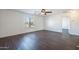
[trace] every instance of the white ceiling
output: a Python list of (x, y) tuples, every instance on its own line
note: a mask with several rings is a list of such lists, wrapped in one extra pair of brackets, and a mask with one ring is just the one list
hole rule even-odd
[(18, 11), (30, 14), (39, 14), (41, 10), (42, 9), (17, 9), (17, 11)]
[[(38, 15), (40, 15), (41, 11), (41, 9), (17, 9), (17, 11), (18, 11), (31, 14)], [(47, 9), (45, 10), (49, 10), (53, 12), (52, 14), (63, 13), (65, 13), (69, 10), (67, 9)]]

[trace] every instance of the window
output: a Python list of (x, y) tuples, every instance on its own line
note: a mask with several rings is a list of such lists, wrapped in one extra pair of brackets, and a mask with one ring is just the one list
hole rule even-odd
[(33, 16), (26, 16), (25, 23), (27, 27), (34, 27), (33, 18)]

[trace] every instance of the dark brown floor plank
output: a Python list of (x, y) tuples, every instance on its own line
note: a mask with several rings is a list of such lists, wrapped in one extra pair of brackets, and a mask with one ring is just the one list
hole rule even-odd
[(75, 47), (78, 45), (79, 45), (79, 36), (77, 36), (61, 33), (54, 32), (50, 31), (43, 30), (39, 31), (38, 31), (24, 34), (12, 36), (4, 38), (0, 38), (0, 49), (3, 50), (78, 50), (79, 48)]

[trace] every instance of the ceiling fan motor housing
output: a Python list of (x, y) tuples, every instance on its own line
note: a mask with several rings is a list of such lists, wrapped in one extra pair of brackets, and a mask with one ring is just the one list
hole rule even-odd
[(45, 13), (45, 9), (42, 9), (41, 12)]

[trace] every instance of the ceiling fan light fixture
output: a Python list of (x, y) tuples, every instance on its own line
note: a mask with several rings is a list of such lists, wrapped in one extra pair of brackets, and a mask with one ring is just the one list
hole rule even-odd
[(41, 15), (45, 15), (45, 13), (41, 13)]

